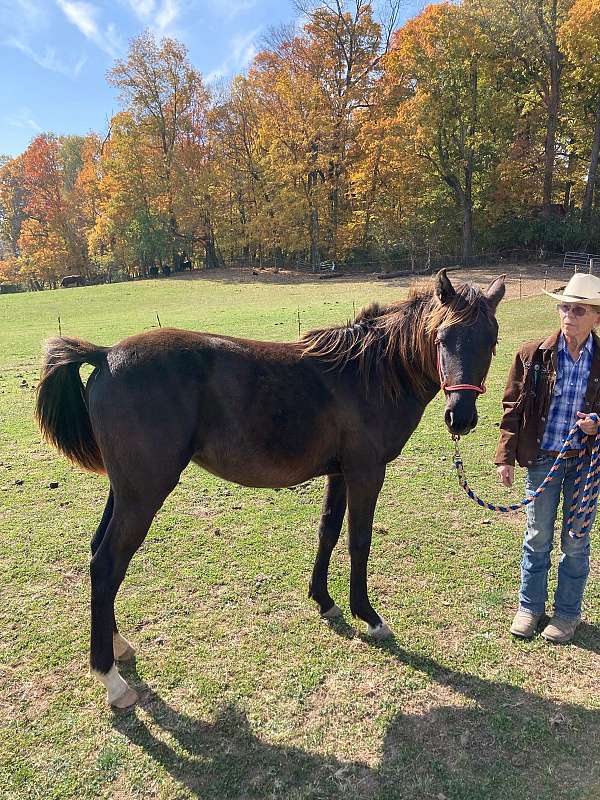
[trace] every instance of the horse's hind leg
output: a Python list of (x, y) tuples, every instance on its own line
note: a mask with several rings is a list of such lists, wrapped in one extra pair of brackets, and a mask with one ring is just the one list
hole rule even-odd
[(91, 669), (107, 689), (107, 699), (110, 704), (123, 709), (137, 702), (137, 695), (118, 673), (114, 661), (114, 601), (131, 559), (145, 538), (155, 513), (168, 493), (157, 502), (146, 502), (144, 498), (122, 499), (116, 494), (113, 513), (101, 543), (91, 561), (90, 567), (91, 581), (91, 644), (90, 663)]
[(350, 605), (352, 614), (366, 622), (369, 634), (378, 640), (391, 635), (391, 630), (374, 609), (369, 601), (367, 587), (367, 565), (371, 544), (373, 519), (376, 504), (386, 470), (373, 468), (351, 477), (346, 476), (348, 488), (349, 534), (349, 546), (351, 562), (350, 597)]
[[(94, 556), (101, 544), (113, 514), (114, 504), (114, 494), (111, 487), (102, 517), (91, 543), (91, 549), (92, 557)], [(135, 651), (131, 644), (119, 633), (114, 612), (113, 613), (113, 649), (115, 661), (127, 661), (132, 659), (135, 655)]]
[(309, 587), (309, 596), (317, 602), (321, 615), (327, 618), (338, 616), (341, 612), (329, 594), (327, 585), (328, 571), (331, 555), (339, 537), (346, 508), (346, 484), (342, 475), (329, 475), (327, 479), (318, 534), (319, 538), (319, 543)]

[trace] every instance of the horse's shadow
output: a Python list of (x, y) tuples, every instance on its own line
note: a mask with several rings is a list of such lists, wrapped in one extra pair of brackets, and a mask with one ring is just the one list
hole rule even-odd
[[(429, 657), (403, 650), (394, 639), (375, 645), (395, 661), (429, 677), (452, 702), (442, 706), (436, 699), (411, 713), (398, 713), (392, 718), (385, 735), (380, 763), (373, 768), (358, 759), (351, 761), (315, 754), (294, 746), (268, 744), (254, 734), (244, 713), (232, 705), (222, 706), (211, 724), (178, 712), (142, 682), (134, 666), (127, 673), (142, 694), (142, 707), (150, 719), (147, 725), (137, 712), (115, 715), (114, 726), (197, 798), (225, 797), (231, 800), (246, 798), (386, 798), (418, 800), (429, 798), (505, 800), (512, 796), (525, 800), (590, 798), (600, 796), (600, 710), (589, 710), (575, 704), (552, 701), (506, 683), (491, 681), (445, 667)], [(592, 628), (583, 639), (597, 652), (598, 630)], [(341, 635), (350, 635), (342, 626)]]

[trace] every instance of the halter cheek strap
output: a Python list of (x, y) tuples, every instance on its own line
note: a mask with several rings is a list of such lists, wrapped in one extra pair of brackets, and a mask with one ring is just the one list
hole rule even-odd
[(485, 378), (479, 386), (468, 384), (464, 384), (448, 385), (444, 379), (441, 368), (440, 352), (438, 344), (437, 347), (437, 367), (441, 389), (446, 393), (454, 391), (471, 390), (479, 394), (486, 393)]

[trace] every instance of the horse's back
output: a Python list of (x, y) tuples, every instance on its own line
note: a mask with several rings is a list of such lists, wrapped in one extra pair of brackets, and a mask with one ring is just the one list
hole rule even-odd
[(118, 460), (123, 449), (136, 454), (136, 460), (155, 461), (167, 456), (183, 467), (191, 459), (219, 476), (245, 485), (268, 486), (289, 485), (329, 470), (335, 458), (337, 430), (332, 389), (312, 359), (303, 359), (296, 343), (261, 342), (175, 329), (159, 329), (128, 338), (112, 347), (107, 356), (106, 367), (95, 374), (89, 385), (90, 417), (102, 451), (108, 450), (107, 461)]

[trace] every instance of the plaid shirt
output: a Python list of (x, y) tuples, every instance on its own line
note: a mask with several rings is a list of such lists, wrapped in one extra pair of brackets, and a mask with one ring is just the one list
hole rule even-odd
[(541, 446), (543, 450), (559, 451), (569, 431), (574, 425), (577, 419), (577, 411), (582, 411), (591, 365), (594, 345), (591, 333), (580, 351), (578, 359), (574, 362), (569, 352), (563, 334), (559, 338), (557, 350), (557, 371), (555, 387), (549, 410), (548, 417)]

